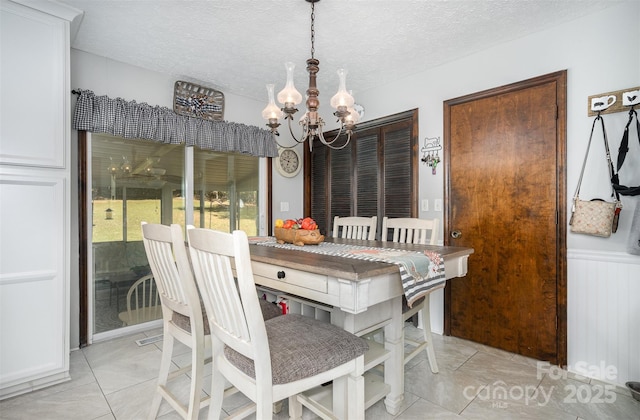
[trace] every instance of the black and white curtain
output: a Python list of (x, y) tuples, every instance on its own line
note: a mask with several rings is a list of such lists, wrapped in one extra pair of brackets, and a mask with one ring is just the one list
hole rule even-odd
[(276, 144), (270, 131), (253, 126), (225, 121), (210, 121), (199, 118), (179, 115), (168, 108), (130, 101), (119, 98), (113, 99), (106, 96), (96, 96), (91, 90), (73, 90), (78, 96), (73, 119), (73, 129), (99, 133), (106, 133), (120, 137), (134, 139), (145, 139), (167, 144), (183, 144), (221, 152), (235, 152), (260, 157), (276, 157), (278, 153)]

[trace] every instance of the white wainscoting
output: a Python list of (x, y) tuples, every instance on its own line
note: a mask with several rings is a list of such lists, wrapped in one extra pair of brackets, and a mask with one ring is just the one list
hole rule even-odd
[[(640, 381), (640, 257), (624, 253), (583, 250), (568, 250), (567, 264), (568, 278), (567, 306), (568, 326), (568, 370), (611, 383), (623, 384), (627, 381)], [(615, 368), (616, 373), (612, 373), (611, 368)]]

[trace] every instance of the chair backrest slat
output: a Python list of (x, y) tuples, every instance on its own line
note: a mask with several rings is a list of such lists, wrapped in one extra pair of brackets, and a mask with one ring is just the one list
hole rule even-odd
[[(229, 291), (230, 286), (228, 278), (226, 265), (231, 263), (226, 258), (213, 254), (209, 253), (200, 249), (195, 245), (190, 245), (190, 251), (195, 272), (201, 272), (201, 278), (205, 281), (204, 286), (199, 285), (202, 295), (208, 297), (204, 300), (205, 306), (205, 310), (221, 325), (232, 335), (242, 337), (245, 339), (249, 338), (247, 328), (242, 326), (242, 321), (238, 319), (238, 315), (235, 309), (238, 305), (233, 298), (237, 299), (232, 292)], [(233, 278), (233, 274), (229, 277)]]
[(190, 318), (202, 318), (199, 294), (195, 284), (185, 245), (181, 226), (176, 224), (169, 226), (158, 224), (149, 224), (142, 222), (143, 241), (148, 260), (158, 288), (162, 304), (173, 311), (177, 312)]
[(375, 240), (377, 228), (377, 216), (367, 217), (344, 217), (334, 216), (333, 231), (332, 236), (338, 238), (370, 240)]
[[(233, 234), (200, 228), (189, 228), (187, 232), (191, 257), (195, 278), (202, 295), (212, 333), (225, 344), (249, 358), (254, 359), (256, 351), (268, 348), (263, 318), (255, 289), (246, 233), (237, 230)], [(234, 278), (234, 266), (236, 270)]]
[(164, 242), (157, 239), (148, 239), (145, 243), (145, 247), (148, 242), (149, 253), (151, 257), (149, 262), (153, 272), (158, 272), (158, 282), (160, 286), (161, 292), (166, 298), (177, 303), (184, 304), (186, 300), (179, 279), (179, 275), (177, 266), (174, 261), (171, 242)]
[(388, 241), (388, 229), (393, 229), (392, 238), (393, 242), (436, 245), (438, 236), (438, 219), (399, 218), (393, 218), (383, 217), (381, 241)]

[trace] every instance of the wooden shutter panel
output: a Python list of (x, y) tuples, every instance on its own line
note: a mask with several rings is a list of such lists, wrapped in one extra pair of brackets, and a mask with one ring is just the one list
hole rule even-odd
[(349, 143), (344, 149), (336, 150), (330, 150), (329, 166), (330, 168), (330, 204), (329, 219), (332, 220), (334, 216), (348, 216), (352, 214), (352, 198), (351, 184), (352, 160), (351, 156), (353, 143)]
[(412, 178), (412, 166), (409, 164), (412, 159), (411, 127), (405, 123), (398, 123), (384, 129), (384, 189), (385, 193), (384, 198), (384, 216), (391, 217), (412, 217), (412, 184), (414, 181)]
[(358, 134), (356, 141), (356, 163), (357, 183), (356, 187), (357, 195), (356, 210), (354, 215), (364, 217), (376, 216), (378, 212), (379, 158), (378, 160), (379, 140), (378, 130), (371, 130), (362, 135)]
[(311, 168), (311, 184), (310, 186), (311, 200), (314, 204), (310, 212), (306, 213), (310, 215), (316, 222), (322, 234), (328, 234), (327, 229), (331, 227), (331, 223), (327, 223), (327, 197), (326, 172), (327, 152), (326, 148), (318, 148), (312, 153)]

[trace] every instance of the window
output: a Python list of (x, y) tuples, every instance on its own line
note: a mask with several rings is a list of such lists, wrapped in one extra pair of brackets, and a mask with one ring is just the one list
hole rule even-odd
[[(310, 214), (317, 222), (322, 233), (330, 233), (333, 216), (360, 216), (364, 217), (377, 216), (380, 230), (383, 217), (417, 217), (418, 177), (418, 136), (417, 129), (418, 119), (417, 110), (413, 110), (358, 125), (349, 145), (342, 149), (335, 150), (323, 145), (319, 140), (314, 141), (313, 152), (306, 151), (310, 168), (305, 171), (305, 214)], [(326, 133), (325, 138), (332, 138), (336, 133)]]
[(184, 146), (178, 145), (167, 145), (149, 141), (117, 138), (104, 135), (94, 134), (91, 138), (93, 229), (91, 242), (96, 243), (120, 241), (133, 242), (142, 240), (140, 224), (143, 220), (149, 223), (184, 223), (184, 196), (183, 192)]
[(219, 153), (196, 148), (194, 152), (194, 225), (224, 231), (242, 230), (249, 236), (257, 236), (259, 224), (258, 215), (259, 158), (247, 155)]

